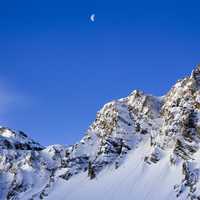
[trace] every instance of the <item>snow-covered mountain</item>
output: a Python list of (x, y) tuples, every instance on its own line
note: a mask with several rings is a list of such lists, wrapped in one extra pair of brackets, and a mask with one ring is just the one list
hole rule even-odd
[(17, 132), (4, 127), (0, 127), (0, 200), (35, 200), (39, 199), (56, 200), (123, 200), (173, 200), (177, 199), (182, 200), (200, 200), (200, 96), (200, 64), (193, 71), (190, 76), (178, 81), (166, 95), (161, 97), (157, 97), (146, 94), (140, 91), (134, 91), (127, 97), (107, 103), (97, 114), (95, 121), (91, 124), (83, 139), (79, 142), (71, 146), (54, 145), (45, 147), (34, 141), (22, 132)]

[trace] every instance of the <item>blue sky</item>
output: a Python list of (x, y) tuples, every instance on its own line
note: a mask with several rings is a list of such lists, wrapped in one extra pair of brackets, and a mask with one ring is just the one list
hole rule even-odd
[[(76, 142), (82, 137), (90, 124), (95, 118), (96, 112), (108, 101), (126, 96), (134, 89), (140, 89), (148, 93), (159, 95), (166, 93), (176, 80), (189, 74), (194, 66), (200, 62), (200, 26), (199, 1), (180, 1), (172, 0), (164, 1), (104, 0), (94, 1), (84, 0), (62, 1), (38, 0), (1, 1), (0, 8), (0, 124), (25, 131), (32, 137), (45, 145), (54, 143), (69, 144)], [(93, 24), (89, 19), (91, 13), (96, 13), (96, 20)]]

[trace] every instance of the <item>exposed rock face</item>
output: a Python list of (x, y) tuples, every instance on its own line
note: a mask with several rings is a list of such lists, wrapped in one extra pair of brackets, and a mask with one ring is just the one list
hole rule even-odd
[(144, 157), (144, 164), (150, 165), (152, 168), (160, 162), (164, 157), (169, 156), (168, 163), (172, 166), (182, 165), (182, 181), (174, 185), (174, 192), (177, 198), (184, 199), (200, 199), (199, 175), (200, 165), (200, 161), (195, 159), (195, 155), (199, 154), (200, 134), (200, 66), (199, 64), (190, 76), (178, 81), (166, 95), (162, 97), (155, 97), (151, 95), (147, 95), (140, 91), (133, 91), (128, 97), (113, 101), (105, 105), (97, 114), (96, 119), (91, 125), (83, 138), (80, 142), (69, 147), (59, 145), (55, 145), (44, 148), (39, 144), (31, 139), (22, 132), (16, 132), (6, 128), (0, 128), (0, 199), (41, 199), (46, 198), (54, 187), (57, 181), (61, 179), (67, 181), (75, 175), (86, 171), (90, 179), (95, 179), (103, 169), (109, 166), (113, 166), (117, 170), (121, 165), (128, 155), (142, 145), (142, 141), (147, 141), (150, 150)]

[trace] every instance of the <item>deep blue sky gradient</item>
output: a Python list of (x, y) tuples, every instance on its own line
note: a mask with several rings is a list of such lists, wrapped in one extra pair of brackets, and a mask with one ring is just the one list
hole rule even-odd
[[(14, 100), (11, 107), (0, 116), (0, 124), (25, 131), (35, 139), (39, 140), (44, 145), (57, 143), (70, 144), (79, 140), (87, 129), (89, 125), (95, 118), (96, 112), (108, 101), (126, 96), (134, 89), (140, 89), (148, 93), (159, 95), (166, 93), (176, 80), (189, 74), (194, 66), (200, 62), (200, 1), (170, 0), (166, 1), (104, 0), (94, 1), (84, 0), (58, 1), (42, 0), (0, 1), (0, 83), (12, 93), (23, 96), (21, 104)], [(96, 20), (93, 24), (89, 19), (91, 13), (96, 13)]]

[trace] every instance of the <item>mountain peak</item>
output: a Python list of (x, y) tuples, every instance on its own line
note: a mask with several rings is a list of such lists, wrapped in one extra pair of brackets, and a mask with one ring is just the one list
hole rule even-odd
[(192, 72), (191, 77), (193, 77), (195, 80), (200, 78), (200, 64), (197, 64), (196, 67)]
[[(149, 199), (153, 200), (162, 199), (179, 200), (177, 199), (200, 200), (200, 103), (200, 91), (199, 87), (200, 77), (200, 65), (193, 70), (191, 77), (187, 77), (177, 82), (167, 94), (163, 97), (157, 97), (146, 94), (142, 91), (136, 90), (126, 97), (121, 99), (112, 101), (104, 105), (102, 109), (97, 113), (96, 118), (81, 141), (69, 147), (58, 145), (54, 145), (44, 148), (35, 142), (22, 132), (18, 132), (5, 128), (0, 128), (0, 170), (2, 174), (0, 177), (0, 186), (0, 199), (4, 200), (19, 199), (28, 200), (46, 199), (50, 200), (57, 199), (78, 200), (85, 199), (90, 200), (95, 199), (116, 200), (127, 199), (125, 200), (138, 199), (142, 200)], [(108, 187), (105, 194), (105, 185)], [(90, 180), (95, 178), (95, 182)]]
[(24, 132), (20, 131), (15, 131), (10, 129), (6, 127), (0, 127), (0, 149), (10, 149), (17, 150), (15, 149), (24, 150), (40, 150), (45, 149), (37, 142), (36, 142), (27, 136)]

